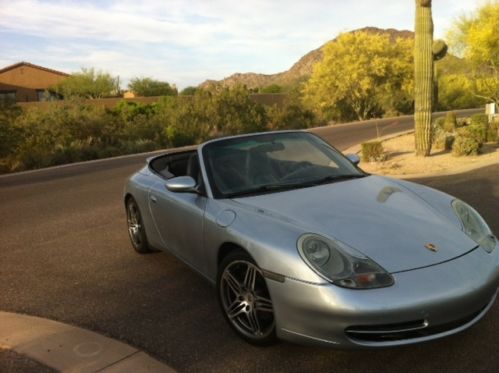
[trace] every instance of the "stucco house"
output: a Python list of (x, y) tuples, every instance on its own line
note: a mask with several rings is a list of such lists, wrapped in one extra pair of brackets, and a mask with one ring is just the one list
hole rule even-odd
[(48, 88), (60, 82), (70, 75), (68, 74), (26, 62), (20, 62), (0, 69), (0, 101), (28, 102), (37, 101), (43, 101), (51, 98), (44, 94)]

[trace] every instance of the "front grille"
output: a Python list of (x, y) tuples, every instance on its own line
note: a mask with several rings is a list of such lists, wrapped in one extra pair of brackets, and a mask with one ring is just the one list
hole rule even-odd
[(376, 325), (368, 326), (352, 326), (345, 329), (345, 332), (348, 337), (354, 340), (370, 342), (390, 342), (425, 337), (441, 333), (458, 328), (466, 324), (474, 319), (488, 306), (486, 305), (479, 310), (463, 318), (447, 323), (429, 326), (424, 320), (419, 320), (395, 324)]

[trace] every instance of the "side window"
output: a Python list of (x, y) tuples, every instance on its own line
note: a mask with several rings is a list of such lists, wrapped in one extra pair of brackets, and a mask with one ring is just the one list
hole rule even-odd
[(197, 180), (200, 174), (198, 157), (196, 152), (183, 152), (185, 153), (180, 153), (161, 156), (151, 161), (150, 165), (151, 169), (165, 178), (168, 179), (179, 176), (190, 176)]

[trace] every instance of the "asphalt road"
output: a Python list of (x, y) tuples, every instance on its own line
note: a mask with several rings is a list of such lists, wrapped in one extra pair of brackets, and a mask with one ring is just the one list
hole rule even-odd
[[(262, 349), (248, 345), (233, 334), (218, 310), (214, 288), (176, 259), (165, 252), (139, 256), (132, 249), (128, 241), (121, 196), (124, 179), (143, 163), (141, 156), (111, 161), (50, 170), (0, 179), (0, 310), (40, 316), (80, 326), (120, 339), (149, 353), (182, 372), (238, 371), (335, 372), (428, 372), (441, 371), (464, 372), (496, 372), (499, 365), (499, 300), (480, 324), (459, 335), (422, 345), (373, 351), (341, 351), (297, 346), (285, 343)], [(499, 164), (459, 175), (422, 179), (418, 181), (462, 198), (477, 208), (491, 225), (495, 233), (499, 235)], [(345, 140), (332, 143), (342, 150), (352, 144)], [(327, 138), (338, 129), (332, 128), (330, 133), (320, 134)]]

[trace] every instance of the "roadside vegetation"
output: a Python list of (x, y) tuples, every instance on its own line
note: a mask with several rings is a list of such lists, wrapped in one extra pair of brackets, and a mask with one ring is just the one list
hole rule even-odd
[(253, 101), (248, 90), (241, 86), (230, 89), (224, 89), (216, 93), (197, 89), (192, 97), (166, 96), (153, 104), (145, 104), (123, 101), (111, 109), (97, 105), (86, 103), (79, 99), (61, 101), (44, 108), (33, 107), (22, 110), (16, 105), (3, 105), (0, 109), (0, 172), (4, 173), (38, 168), (61, 164), (199, 143), (219, 136), (286, 128), (306, 128), (316, 124), (315, 115), (292, 100), (282, 106), (264, 106)]

